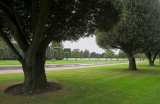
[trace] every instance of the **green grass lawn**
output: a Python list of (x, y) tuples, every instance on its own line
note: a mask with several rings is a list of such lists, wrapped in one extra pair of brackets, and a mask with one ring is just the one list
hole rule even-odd
[(22, 73), (16, 74), (12, 74), (0, 75), (0, 104), (160, 104), (160, 66), (157, 61), (155, 67), (150, 67), (147, 62), (145, 63), (138, 63), (138, 67), (139, 71), (131, 71), (125, 70), (123, 69), (127, 69), (128, 65), (121, 65), (107, 66), (90, 68), (63, 70), (48, 71), (46, 72), (48, 80), (49, 81), (53, 81), (62, 84), (63, 88), (59, 91), (30, 97), (26, 97), (12, 96), (4, 94), (4, 91), (8, 86), (22, 82), (23, 82), (23, 75)]
[[(128, 61), (126, 60), (122, 60), (116, 61), (118, 60), (111, 60), (113, 61), (109, 60), (108, 61), (102, 60), (76, 60), (78, 61), (74, 60), (57, 60), (54, 62), (50, 60), (46, 60), (46, 64), (66, 64), (81, 63), (123, 63)], [(2, 60), (1, 62), (0, 60), (0, 65), (22, 65), (16, 60)]]

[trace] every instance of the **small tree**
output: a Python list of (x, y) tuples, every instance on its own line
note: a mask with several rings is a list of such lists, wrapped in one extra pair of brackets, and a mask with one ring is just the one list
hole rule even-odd
[(84, 53), (82, 49), (80, 52), (80, 58), (83, 58)]
[(71, 49), (69, 48), (64, 48), (64, 54), (66, 52), (70, 53), (69, 54), (68, 58), (71, 58)]
[(58, 55), (58, 51), (56, 50), (54, 50), (53, 53), (54, 59), (57, 59)]
[(67, 60), (68, 60), (69, 56), (69, 52), (65, 52), (65, 54), (64, 55)]
[(53, 49), (53, 53), (56, 49), (57, 53), (57, 55), (56, 59), (58, 60), (62, 60), (63, 58), (63, 51), (62, 47), (54, 47)]
[(97, 58), (97, 53), (95, 52), (91, 52), (90, 57), (91, 58)]
[(46, 56), (48, 59), (52, 57), (52, 50), (51, 46), (48, 46), (46, 52)]
[(89, 54), (90, 54), (89, 50), (86, 49), (83, 54), (83, 58), (89, 58)]
[(119, 58), (123, 58), (124, 61), (124, 58), (127, 58), (126, 52), (125, 54), (123, 51), (119, 51), (118, 56)]
[(72, 56), (74, 59), (75, 57), (77, 61), (77, 58), (80, 58), (80, 50), (78, 49), (74, 49), (72, 52)]
[(106, 51), (106, 53), (104, 54), (104, 58), (114, 58), (115, 56), (114, 52), (110, 50)]

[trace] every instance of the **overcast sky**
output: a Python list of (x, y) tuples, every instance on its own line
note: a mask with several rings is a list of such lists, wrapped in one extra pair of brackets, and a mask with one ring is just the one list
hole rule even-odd
[(65, 49), (66, 48), (71, 48), (73, 51), (73, 49), (77, 49), (77, 48), (84, 51), (86, 49), (90, 51), (91, 52), (103, 53), (106, 51), (98, 47), (98, 45), (96, 43), (95, 36), (93, 37), (85, 38), (81, 38), (80, 40), (76, 42), (72, 42), (66, 41), (63, 43)]

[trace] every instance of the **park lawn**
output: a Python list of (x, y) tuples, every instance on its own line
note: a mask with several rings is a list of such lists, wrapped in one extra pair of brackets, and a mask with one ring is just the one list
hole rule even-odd
[(125, 70), (123, 69), (127, 69), (128, 65), (122, 65), (106, 66), (90, 68), (77, 69), (63, 70), (48, 71), (46, 72), (48, 80), (51, 81), (58, 82), (56, 83), (62, 84), (63, 87), (60, 91), (39, 95), (28, 97), (12, 96), (4, 94), (4, 91), (8, 86), (19, 83), (23, 81), (23, 75), (22, 73), (16, 74), (12, 74), (0, 75), (0, 104), (160, 104), (160, 66), (157, 61), (155, 67), (150, 67), (147, 62), (143, 63), (138, 63), (138, 67), (139, 71), (131, 71)]
[[(46, 60), (46, 64), (67, 64), (82, 63), (121, 63), (128, 62), (128, 60), (117, 60), (119, 61), (115, 60), (111, 60), (113, 61), (109, 60), (108, 61), (102, 60), (76, 60), (78, 61), (74, 60), (57, 60), (54, 62), (50, 60)], [(21, 63), (16, 60), (2, 60), (1, 62), (0, 60), (0, 65), (21, 65)]]

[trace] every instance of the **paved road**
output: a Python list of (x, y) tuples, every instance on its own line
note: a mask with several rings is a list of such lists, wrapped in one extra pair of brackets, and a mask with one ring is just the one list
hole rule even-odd
[[(83, 64), (66, 64), (52, 65), (46, 65), (45, 71), (46, 69), (46, 71), (55, 70), (59, 70), (72, 69), (87, 68), (91, 67), (104, 66), (116, 65), (123, 64), (128, 64), (126, 63), (113, 63), (109, 64), (99, 63), (92, 63), (86, 64), (87, 63)], [(20, 65), (12, 65), (10, 66), (0, 66), (0, 70), (1, 68), (0, 73), (0, 74), (4, 74), (15, 73), (22, 73), (23, 71)], [(4, 69), (6, 70), (3, 70)]]
[[(72, 69), (87, 68), (91, 67), (104, 66), (116, 65), (125, 64), (129, 64), (127, 63), (83, 63), (79, 64), (57, 64), (49, 65), (45, 65), (45, 69), (46, 71), (55, 70), (59, 70)], [(21, 73), (23, 72), (22, 67), (21, 65), (11, 65), (9, 66), (0, 66), (0, 74), (4, 74), (15, 73)], [(138, 63), (139, 63), (139, 61), (135, 62)]]

